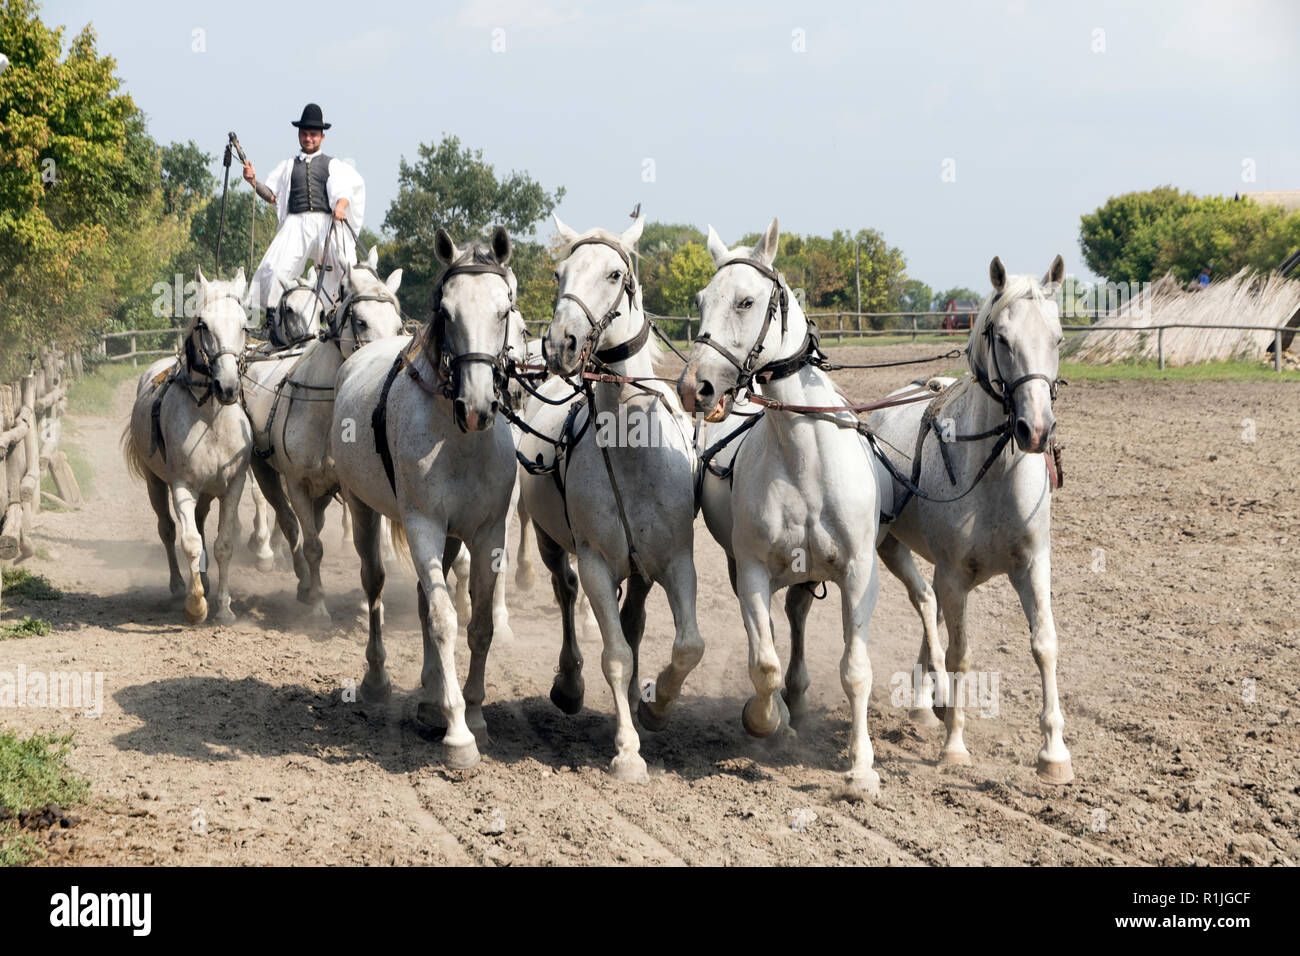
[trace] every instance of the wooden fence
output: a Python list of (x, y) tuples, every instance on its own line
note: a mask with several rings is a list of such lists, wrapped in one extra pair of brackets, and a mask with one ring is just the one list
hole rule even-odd
[[(80, 354), (43, 349), (28, 374), (11, 383), (0, 384), (0, 566), (32, 555), (35, 551), (31, 538), (35, 520), (40, 513), (42, 494), (55, 506), (77, 508), (83, 504), (81, 494), (60, 444), (69, 384), (84, 373)], [(51, 474), (58, 494), (40, 490), (42, 468)]]

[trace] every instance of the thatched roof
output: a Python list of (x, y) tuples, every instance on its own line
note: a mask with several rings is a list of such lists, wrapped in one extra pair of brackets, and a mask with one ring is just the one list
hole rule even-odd
[(1290, 212), (1300, 211), (1300, 190), (1259, 190), (1238, 192), (1234, 198), (1238, 200), (1245, 199), (1250, 199), (1263, 206), (1278, 206)]
[[(1260, 327), (1261, 331), (1187, 328), (1167, 329), (1164, 334), (1165, 361), (1170, 365), (1187, 365), (1219, 360), (1263, 361), (1274, 334), (1263, 329), (1286, 325), (1300, 310), (1300, 282), (1273, 274), (1259, 276), (1244, 270), (1203, 290), (1187, 291), (1170, 274), (1148, 287), (1141, 296), (1096, 323), (1097, 327), (1116, 326), (1205, 325), (1224, 324)], [(1130, 358), (1156, 359), (1158, 334), (1153, 331), (1117, 331), (1079, 334), (1062, 353), (1075, 361), (1103, 364)]]

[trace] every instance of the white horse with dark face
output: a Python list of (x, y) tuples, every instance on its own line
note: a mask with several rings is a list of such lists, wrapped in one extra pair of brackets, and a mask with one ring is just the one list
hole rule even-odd
[[(854, 416), (844, 411), (810, 415), (770, 407), (749, 430), (733, 457), (730, 488), (705, 497), (706, 520), (734, 563), (734, 581), (749, 642), (749, 672), (756, 692), (743, 707), (742, 722), (749, 734), (766, 738), (786, 726), (801, 707), (806, 680), (788, 685), (789, 703), (783, 696), (780, 663), (774, 645), (770, 609), (773, 592), (785, 586), (801, 601), (809, 583), (831, 581), (840, 589), (844, 647), (839, 673), (851, 709), (849, 792), (876, 795), (880, 787), (866, 720), (872, 673), (867, 651), (868, 625), (879, 591), (876, 558), (882, 488), (888, 489), (888, 477), (857, 430)], [(793, 405), (839, 407), (845, 402), (826, 373), (807, 361), (816, 345), (809, 324), (784, 280), (772, 267), (780, 235), (775, 218), (755, 246), (728, 250), (710, 226), (707, 246), (719, 271), (699, 296), (701, 330), (677, 389), (687, 410), (708, 412), (707, 421), (722, 423), (732, 411), (736, 393), (760, 381), (764, 398)], [(796, 646), (802, 652), (802, 628)]]
[[(552, 377), (539, 390), (557, 405), (532, 400), (525, 419), (532, 430), (560, 440), (568, 447), (559, 462), (555, 445), (525, 431), (519, 443), (522, 457), (556, 468), (555, 473), (521, 473), (521, 497), (537, 529), (539, 551), (550, 572), (562, 615), (564, 641), (551, 698), (564, 712), (575, 713), (582, 707), (584, 690), (574, 620), (577, 587), (567, 554), (576, 554), (581, 583), (603, 635), (602, 668), (614, 696), (617, 724), (612, 774), (623, 782), (649, 779), (632, 718), (631, 692), (644, 728), (662, 730), (685, 679), (705, 652), (696, 622), (696, 577), (693, 562), (694, 479), (697, 464), (687, 419), (670, 388), (649, 380), (640, 387), (614, 381), (598, 382), (577, 394), (564, 378)], [(549, 370), (560, 376), (579, 374), (593, 364), (614, 376), (647, 378), (655, 376), (647, 321), (629, 259), (645, 222), (640, 217), (621, 237), (600, 230), (579, 234), (555, 219), (568, 250), (556, 271), (560, 296), (544, 342)], [(644, 604), (653, 582), (664, 586), (677, 627), (670, 661), (646, 693), (637, 695), (637, 653), (645, 621)], [(617, 593), (625, 580), (628, 592), (620, 615)]]
[(258, 485), (275, 511), (281, 528), (297, 526), (302, 532), (302, 555), (306, 563), (306, 578), (300, 574), (300, 599), (309, 605), (311, 617), (328, 622), (320, 571), (323, 549), (320, 533), (325, 511), (339, 485), (329, 450), (335, 381), (345, 360), (363, 345), (401, 334), (402, 316), (396, 294), (403, 273), (399, 268), (382, 281), (375, 271), (376, 255), (374, 248), (367, 263), (349, 265), (340, 287), (341, 298), (323, 338), (311, 337), (298, 357), (272, 363), (245, 392), (245, 404), (254, 430), (255, 446), (252, 466)]
[[(359, 689), (363, 700), (382, 701), (392, 694), (382, 637), (382, 592), (385, 576), (380, 553), (380, 515), (391, 519), (395, 536), (407, 543), (418, 579), (419, 609), (424, 641), (422, 713), (435, 705), (445, 718), (444, 761), (450, 767), (467, 767), (479, 762), (478, 743), (489, 739), (482, 712), (486, 661), (493, 634), (493, 594), (505, 545), (505, 529), (517, 470), (513, 437), (500, 408), (508, 350), (515, 327), (515, 281), (507, 266), (512, 244), (504, 228), (496, 228), (489, 244), (458, 248), (443, 229), (435, 235), (434, 254), (443, 265), (433, 317), (413, 341), (403, 335), (364, 346), (343, 365), (337, 378), (330, 446), (340, 486), (353, 518), (353, 540), (362, 563), (361, 576), (369, 605), (368, 669)], [(455, 648), (457, 617), (444, 574), (463, 542), (470, 548), (471, 617), (467, 628), (471, 659), (463, 694), (457, 683)]]
[(247, 316), (241, 303), (246, 284), (242, 268), (233, 281), (207, 281), (200, 270), (197, 277), (200, 291), (198, 312), (187, 328), (181, 357), (154, 362), (141, 376), (131, 417), (123, 436), (123, 448), (129, 470), (145, 480), (169, 563), (171, 592), (176, 595), (186, 590), (175, 553), (176, 521), (180, 522), (180, 542), (188, 563), (189, 580), (184, 616), (190, 624), (204, 622), (209, 611), (203, 580), (205, 566), (204, 525), (212, 501), (220, 501), (219, 523), (214, 552), (217, 561), (216, 620), (225, 624), (234, 620), (227, 576), (234, 545), (235, 514), (244, 484), (251, 448), (251, 429), (239, 401)]
[[(967, 352), (971, 374), (949, 387), (929, 405), (906, 405), (874, 411), (868, 423), (886, 449), (899, 449), (911, 458), (891, 454), (900, 477), (920, 488), (925, 497), (911, 495), (901, 480), (891, 480), (894, 501), (886, 510), (903, 509), (886, 529), (879, 555), (904, 583), (923, 623), (923, 640), (918, 662), (924, 673), (940, 674), (935, 712), (944, 719), (946, 734), (941, 757), (943, 764), (966, 765), (972, 761), (962, 738), (970, 661), (965, 611), (969, 591), (996, 575), (1007, 575), (1018, 594), (1030, 627), (1030, 647), (1041, 676), (1043, 699), (1040, 725), (1044, 740), (1036, 765), (1039, 776), (1052, 783), (1068, 783), (1073, 777), (1056, 684), (1057, 638), (1051, 603), (1049, 446), (1056, 424), (1053, 411), (1059, 369), (1058, 348), (1063, 339), (1055, 294), (1064, 276), (1064, 261), (1057, 255), (1041, 282), (1028, 275), (1008, 276), (1000, 258), (990, 264), (992, 288), (972, 326)], [(933, 590), (926, 584), (912, 561), (912, 551), (935, 564)], [(940, 612), (949, 636), (945, 667), (937, 632)]]

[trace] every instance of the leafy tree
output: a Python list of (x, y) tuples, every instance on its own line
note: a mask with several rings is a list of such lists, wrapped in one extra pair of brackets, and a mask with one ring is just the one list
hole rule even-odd
[(659, 307), (654, 309), (647, 301), (647, 308), (661, 314), (690, 315), (696, 294), (707, 285), (716, 271), (712, 258), (703, 245), (696, 243), (686, 243), (675, 252), (660, 271), (656, 273), (654, 287), (655, 292), (654, 301)]
[(161, 157), (163, 210), (168, 214), (177, 214), (193, 210), (211, 197), (216, 184), (210, 168), (214, 160), (212, 155), (201, 151), (191, 139), (186, 145), (174, 142), (163, 148)]
[(1195, 204), (1196, 198), (1171, 186), (1163, 186), (1144, 192), (1131, 192), (1112, 198), (1092, 213), (1084, 215), (1081, 220), (1080, 245), (1086, 263), (1093, 272), (1113, 282), (1154, 279), (1157, 269), (1158, 250), (1156, 241), (1149, 231), (1150, 226), (1167, 215), (1182, 215)]
[(934, 294), (931, 288), (925, 283), (915, 279), (907, 279), (902, 282), (899, 300), (899, 311), (910, 312), (922, 312), (931, 311)]
[(446, 228), (458, 245), (474, 238), (483, 239), (491, 226), (502, 223), (515, 238), (522, 238), (561, 201), (566, 191), (560, 186), (551, 194), (526, 173), (514, 172), (499, 179), (492, 165), (484, 161), (482, 151), (463, 147), (456, 136), (446, 136), (436, 145), (419, 145), (417, 162), (410, 163), (403, 157), (399, 164), (399, 193), (390, 206), (383, 225), (394, 237), (390, 253), (391, 265), (404, 268), (402, 295), (407, 311), (420, 318), (427, 312), (440, 266), (433, 254), (433, 238), (438, 228)]
[[(278, 221), (275, 207), (256, 197), (250, 188), (241, 179), (238, 186), (232, 184), (227, 195), (225, 223), (221, 242), (222, 262), (222, 278), (231, 278), (242, 264), (251, 280), (249, 266), (250, 230), (254, 241), (252, 264), (256, 268), (276, 234)], [(221, 229), (221, 202), (219, 194), (212, 197), (195, 213), (190, 226), (191, 248), (181, 257), (177, 270), (192, 278), (196, 266), (201, 266), (209, 279), (216, 277), (216, 245), (218, 233)], [(256, 210), (256, 221), (254, 226), (252, 210)], [(338, 231), (346, 228), (339, 224)]]
[(976, 302), (982, 302), (984, 295), (965, 287), (955, 287), (938, 293), (932, 299), (931, 311), (941, 312), (946, 310), (949, 300), (972, 300)]
[(88, 27), (75, 36), (61, 60), (63, 28), (49, 28), (40, 21), (38, 5), (30, 0), (10, 0), (0, 7), (0, 46), (12, 60), (0, 81), (0, 215), (0, 359), (8, 357), (11, 372), (25, 350), (47, 342), (72, 343), (105, 321), (95, 307), (110, 299), (96, 283), (111, 280), (119, 287), (139, 280), (136, 267), (149, 258), (141, 251), (156, 241), (166, 244), (165, 230), (134, 234), (160, 185), (158, 150), (146, 131), (143, 117), (129, 96), (120, 90), (113, 59), (96, 54), (94, 31)]

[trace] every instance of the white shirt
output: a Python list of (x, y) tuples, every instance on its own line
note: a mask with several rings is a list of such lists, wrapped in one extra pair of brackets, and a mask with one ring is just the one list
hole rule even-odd
[[(365, 203), (365, 188), (363, 179), (352, 166), (335, 157), (331, 157), (327, 185), (327, 198), (331, 210), (336, 206), (339, 199), (344, 198), (350, 200), (345, 216), (355, 232), (359, 235), (362, 227)], [(308, 163), (323, 154), (319, 151), (310, 155), (301, 151), (293, 158), (284, 160), (275, 167), (264, 183), (275, 194), (278, 219), (282, 225), (288, 215), (288, 204), (292, 171), (295, 160), (300, 159)]]

